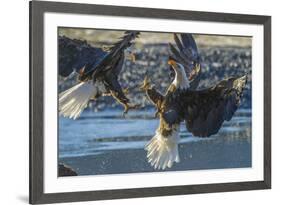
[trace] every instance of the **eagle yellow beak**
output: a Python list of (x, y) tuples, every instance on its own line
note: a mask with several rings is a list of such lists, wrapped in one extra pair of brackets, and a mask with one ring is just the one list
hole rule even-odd
[(172, 66), (176, 66), (176, 61), (172, 60), (171, 58), (169, 61), (168, 59), (168, 64)]

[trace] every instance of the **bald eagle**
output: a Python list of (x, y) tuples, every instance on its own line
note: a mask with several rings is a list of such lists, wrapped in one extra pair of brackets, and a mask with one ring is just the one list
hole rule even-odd
[(247, 76), (233, 77), (223, 80), (217, 84), (206, 89), (196, 90), (200, 79), (200, 60), (195, 42), (191, 34), (180, 34), (181, 41), (176, 34), (174, 36), (178, 49), (171, 45), (171, 55), (168, 63), (174, 71), (174, 79), (164, 95), (159, 92), (152, 86), (146, 77), (141, 88), (145, 91), (148, 98), (157, 108), (157, 114), (160, 119), (160, 123), (154, 137), (149, 141), (145, 147), (148, 161), (155, 169), (160, 169), (171, 168), (174, 162), (179, 162), (180, 160), (178, 149), (180, 126), (180, 122), (185, 122), (186, 127), (194, 136), (201, 137), (208, 137), (218, 132), (225, 120), (229, 122), (239, 105), (243, 90), (246, 84)]
[(124, 114), (130, 109), (138, 106), (130, 104), (129, 99), (125, 96), (124, 91), (118, 81), (118, 76), (122, 68), (125, 57), (124, 51), (131, 46), (131, 41), (138, 37), (139, 32), (131, 31), (126, 31), (120, 41), (117, 42), (106, 50), (91, 46), (85, 41), (68, 38), (64, 36), (58, 38), (59, 50), (59, 74), (63, 77), (69, 77), (74, 73), (78, 73), (78, 84), (59, 94), (59, 114), (65, 117), (76, 119), (88, 105), (89, 100), (96, 99), (101, 96), (109, 95), (116, 99), (121, 104), (124, 106)]

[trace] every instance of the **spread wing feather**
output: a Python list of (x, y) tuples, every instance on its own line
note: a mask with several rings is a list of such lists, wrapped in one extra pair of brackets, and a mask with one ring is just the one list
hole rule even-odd
[(193, 79), (190, 83), (190, 88), (195, 90), (198, 86), (200, 81), (201, 75), (200, 58), (197, 46), (195, 41), (191, 34), (180, 34), (180, 39), (177, 34), (174, 34), (174, 40), (176, 44), (177, 48), (172, 44), (169, 44), (170, 48), (170, 58), (174, 59), (176, 61), (181, 64), (185, 67), (186, 73), (192, 74), (193, 75)]
[(59, 74), (63, 77), (67, 77), (74, 71), (78, 72), (79, 70), (85, 66), (97, 64), (106, 54), (107, 53), (100, 48), (97, 48), (90, 45), (85, 41), (75, 39), (71, 39), (67, 37), (63, 36), (59, 36), (58, 38), (58, 42), (59, 50), (58, 48), (59, 56), (59, 71), (58, 69)]
[(129, 100), (125, 95), (121, 86), (118, 80), (118, 76), (117, 73), (119, 73), (122, 69), (124, 60), (125, 60), (124, 54), (122, 53), (119, 60), (118, 60), (116, 65), (115, 68), (116, 72), (109, 72), (105, 73), (104, 81), (103, 81), (107, 88), (109, 88), (110, 91), (113, 97), (119, 102), (123, 104), (125, 104), (129, 102)]
[(161, 105), (163, 100), (164, 100), (164, 96), (158, 91), (153, 87), (152, 88), (148, 88), (146, 91), (146, 93), (150, 101), (158, 108), (160, 108)]
[(108, 51), (104, 51), (103, 49), (95, 47), (89, 44), (85, 41), (75, 39), (71, 39), (64, 36), (59, 36), (58, 42), (59, 46), (59, 75), (66, 77), (70, 75), (74, 71), (78, 72), (82, 68), (84, 68), (84, 73), (90, 76), (94, 76), (98, 75), (102, 72), (107, 72), (108, 70), (112, 70), (118, 75), (121, 69), (116, 67), (121, 55), (124, 55), (124, 50), (131, 45), (131, 41), (138, 37), (139, 32), (131, 31), (126, 31), (123, 37), (117, 42), (110, 47), (109, 47)]
[(155, 86), (151, 86), (147, 76), (145, 76), (143, 83), (140, 87), (140, 89), (145, 91), (146, 95), (151, 102), (155, 105), (157, 109), (160, 109), (162, 103), (165, 97), (158, 91), (153, 87)]
[[(125, 35), (117, 42), (108, 49), (109, 51), (105, 56), (93, 70), (88, 71), (88, 74), (93, 76), (94, 78), (101, 73), (108, 72), (106, 71), (111, 70), (117, 74), (115, 75), (118, 75), (120, 71), (120, 70), (115, 67), (116, 64), (121, 55), (124, 55), (124, 50), (132, 45), (132, 40), (133, 40), (138, 37), (140, 33), (136, 31), (127, 31), (123, 34)], [(108, 65), (109, 62), (111, 62), (111, 65)]]
[(180, 99), (182, 99), (180, 107), (183, 111), (183, 117), (185, 121), (187, 129), (195, 136), (202, 137), (207, 137), (211, 135), (216, 134), (219, 130), (222, 124), (225, 120), (228, 121), (230, 120), (237, 109), (239, 105), (243, 90), (246, 84), (247, 76), (243, 76), (238, 78), (232, 78), (222, 81), (216, 85), (210, 88), (202, 90), (197, 91), (191, 90), (185, 90), (179, 94)]

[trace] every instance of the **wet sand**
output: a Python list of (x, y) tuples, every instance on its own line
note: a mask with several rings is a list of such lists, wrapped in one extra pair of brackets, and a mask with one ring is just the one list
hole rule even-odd
[[(172, 168), (164, 170), (167, 171), (197, 170), (208, 169), (237, 168), (251, 167), (251, 144), (248, 139), (234, 138), (230, 140), (221, 136), (208, 139), (185, 143), (179, 145), (180, 163), (176, 163)], [(116, 174), (129, 173), (150, 172), (161, 171), (163, 170), (154, 170), (146, 160), (146, 153), (144, 149), (129, 149), (123, 150), (113, 150), (105, 153), (94, 155), (71, 157), (60, 158), (60, 162), (67, 164), (71, 167), (80, 175)]]

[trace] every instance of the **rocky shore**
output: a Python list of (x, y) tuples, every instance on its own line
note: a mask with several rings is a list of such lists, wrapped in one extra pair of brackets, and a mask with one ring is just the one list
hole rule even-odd
[(78, 175), (77, 172), (76, 172), (70, 167), (61, 163), (58, 165), (58, 174), (60, 177), (63, 176), (76, 176)]

